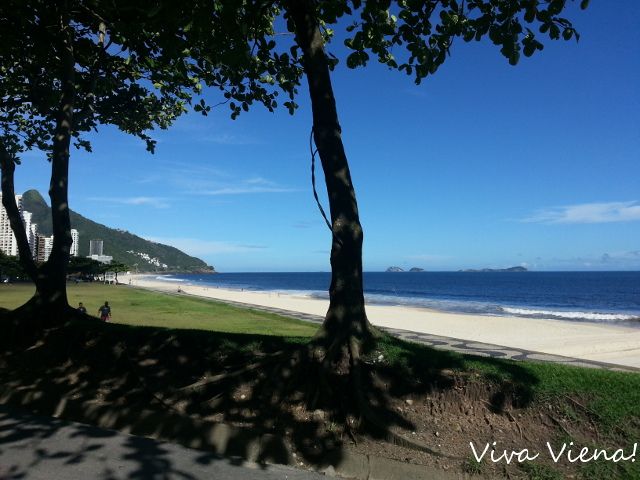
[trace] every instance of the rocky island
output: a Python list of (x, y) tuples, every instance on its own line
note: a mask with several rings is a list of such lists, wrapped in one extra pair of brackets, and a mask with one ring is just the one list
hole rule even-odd
[(504, 269), (491, 269), (487, 268), (481, 269), (471, 269), (459, 270), (459, 272), (527, 272), (528, 270), (527, 268), (520, 266), (514, 266), (516, 267), (512, 267)]
[[(402, 268), (397, 266), (391, 266), (386, 269), (386, 272), (404, 272), (406, 271)], [(413, 267), (407, 272), (424, 272), (424, 269), (417, 267)]]
[(404, 272), (404, 270), (400, 267), (395, 266), (391, 266), (386, 269), (386, 272)]

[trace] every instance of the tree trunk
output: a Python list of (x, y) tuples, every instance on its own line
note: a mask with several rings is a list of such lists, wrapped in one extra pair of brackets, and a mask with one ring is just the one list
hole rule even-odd
[(66, 289), (66, 276), (72, 243), (68, 197), (69, 148), (73, 126), (73, 114), (75, 98), (75, 64), (72, 31), (63, 14), (61, 20), (60, 42), (61, 76), (61, 95), (53, 143), (49, 194), (51, 201), (53, 240), (52, 250), (48, 260), (41, 268), (41, 275), (36, 283), (37, 291), (34, 299), (40, 298), (46, 305), (47, 311), (55, 317), (63, 317), (69, 308)]
[(37, 274), (37, 268), (33, 259), (24, 225), (15, 198), (14, 176), (15, 166), (15, 161), (12, 155), (8, 153), (4, 145), (0, 144), (0, 162), (2, 203), (7, 213), (18, 246), (19, 258), (21, 265), (27, 274), (35, 281)]
[(288, 3), (288, 12), (294, 22), (296, 40), (304, 55), (304, 68), (308, 83), (312, 107), (314, 136), (324, 173), (329, 200), (332, 228), (330, 304), (325, 320), (316, 340), (327, 349), (325, 360), (341, 369), (349, 369), (351, 364), (358, 358), (362, 344), (372, 338), (371, 329), (365, 312), (362, 271), (362, 254), (363, 232), (359, 219), (356, 197), (342, 140), (335, 99), (333, 94), (327, 58), (324, 49), (324, 42), (318, 26), (313, 3), (309, 0), (293, 0)]
[(13, 195), (5, 199), (5, 192), (13, 194), (13, 163), (2, 161), (3, 184), (3, 203), (9, 206), (12, 227), (19, 243), (21, 263), (35, 283), (36, 291), (33, 297), (16, 312), (21, 319), (33, 319), (37, 326), (47, 327), (57, 325), (67, 320), (69, 313), (73, 311), (68, 304), (66, 288), (66, 276), (70, 255), (70, 249), (72, 242), (68, 201), (68, 190), (69, 150), (73, 124), (73, 113), (75, 97), (75, 64), (72, 33), (67, 21), (61, 17), (59, 51), (60, 61), (61, 95), (57, 116), (52, 148), (50, 188), (52, 223), (54, 240), (51, 253), (47, 262), (39, 266), (27, 259), (30, 254), (22, 220), (19, 216)]

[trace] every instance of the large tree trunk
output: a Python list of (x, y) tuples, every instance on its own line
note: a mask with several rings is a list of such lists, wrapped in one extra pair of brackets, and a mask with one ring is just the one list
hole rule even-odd
[(318, 26), (313, 3), (308, 0), (291, 0), (288, 4), (288, 11), (294, 23), (296, 40), (304, 55), (304, 67), (312, 103), (314, 138), (323, 168), (329, 200), (332, 226), (330, 305), (324, 322), (316, 340), (327, 349), (325, 360), (339, 369), (348, 369), (359, 356), (362, 344), (372, 338), (371, 329), (366, 316), (363, 291), (362, 257), (363, 232), (359, 219), (356, 197), (342, 140), (335, 99), (333, 94), (327, 58), (324, 49), (324, 42)]
[(50, 187), (49, 191), (54, 239), (51, 253), (47, 262), (37, 267), (30, 256), (30, 252), (23, 225), (13, 195), (13, 172), (14, 166), (12, 158), (2, 159), (2, 179), (3, 201), (11, 219), (11, 224), (19, 244), (21, 263), (34, 282), (37, 289), (33, 297), (17, 311), (19, 317), (33, 320), (36, 325), (44, 327), (57, 325), (67, 320), (69, 313), (73, 311), (68, 304), (66, 288), (66, 276), (70, 255), (70, 249), (72, 242), (68, 201), (68, 189), (69, 151), (73, 122), (73, 115), (75, 96), (75, 64), (71, 29), (65, 20), (61, 17), (59, 52), (60, 61), (61, 95), (58, 109), (52, 149)]
[(51, 253), (49, 259), (42, 267), (42, 274), (36, 284), (39, 290), (35, 295), (42, 297), (50, 312), (56, 317), (63, 317), (68, 309), (68, 304), (66, 288), (66, 276), (70, 255), (70, 250), (72, 243), (69, 206), (68, 201), (68, 179), (70, 151), (70, 143), (73, 126), (73, 117), (75, 98), (75, 63), (71, 28), (65, 19), (61, 19), (61, 34), (62, 40), (60, 45), (61, 73), (62, 87), (55, 132), (53, 143), (50, 187), (49, 194), (51, 200), (52, 226), (54, 239)]

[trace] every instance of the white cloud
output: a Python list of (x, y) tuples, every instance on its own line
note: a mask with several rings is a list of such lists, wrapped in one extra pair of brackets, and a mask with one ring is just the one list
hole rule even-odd
[(175, 188), (180, 189), (180, 194), (211, 196), (236, 195), (266, 193), (280, 193), (295, 192), (300, 190), (281, 185), (274, 181), (256, 174), (245, 178), (239, 178), (231, 173), (204, 165), (187, 165), (177, 162), (162, 162), (157, 167), (155, 172), (137, 180), (137, 183), (165, 185), (169, 188)]
[(257, 145), (263, 143), (260, 139), (250, 136), (245, 133), (239, 134), (219, 131), (219, 127), (210, 122), (198, 115), (188, 115), (183, 117), (172, 126), (172, 131), (183, 133), (181, 141), (210, 143), (228, 146)]
[(223, 195), (257, 194), (255, 193), (281, 193), (294, 192), (298, 190), (283, 186), (271, 180), (258, 176), (245, 179), (239, 179), (235, 181), (227, 181), (223, 183), (219, 183), (211, 188), (204, 188), (191, 193), (210, 196)]
[(640, 204), (636, 201), (624, 202), (590, 203), (565, 206), (539, 210), (529, 217), (521, 220), (525, 222), (554, 224), (577, 223), (604, 223), (617, 222), (636, 221), (640, 220)]
[(227, 195), (254, 194), (259, 193), (284, 193), (297, 191), (298, 190), (284, 187), (272, 187), (254, 186), (250, 185), (244, 186), (240, 185), (238, 186), (231, 186), (215, 189), (194, 191), (189, 193), (208, 196)]
[(266, 245), (256, 245), (225, 241), (211, 241), (185, 237), (164, 237), (144, 236), (147, 240), (172, 246), (194, 256), (204, 256), (217, 254), (234, 253), (245, 253), (268, 248)]
[(630, 269), (637, 269), (640, 265), (640, 251), (616, 251), (614, 252), (605, 252), (601, 254), (592, 254), (567, 258), (552, 258), (549, 263), (553, 266), (561, 266), (568, 265), (572, 268), (578, 266), (592, 267), (598, 269), (612, 269), (616, 270), (621, 269), (625, 270)]
[(257, 139), (250, 137), (231, 134), (226, 133), (216, 134), (211, 135), (207, 134), (203, 135), (195, 135), (196, 140), (201, 141), (207, 143), (212, 143), (222, 145), (236, 146), (249, 145), (255, 145), (260, 143)]
[(140, 196), (138, 197), (92, 197), (87, 199), (90, 201), (127, 205), (140, 206), (151, 206), (155, 208), (167, 208), (170, 206), (165, 198), (157, 197), (148, 197)]
[(447, 260), (451, 259), (452, 257), (446, 255), (430, 254), (417, 254), (406, 257), (408, 260), (415, 261), (435, 262)]

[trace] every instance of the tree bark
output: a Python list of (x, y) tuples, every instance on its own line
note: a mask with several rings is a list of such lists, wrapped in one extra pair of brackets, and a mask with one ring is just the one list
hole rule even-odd
[(315, 13), (314, 4), (309, 0), (290, 0), (287, 5), (289, 14), (294, 23), (296, 40), (303, 53), (304, 69), (307, 78), (312, 107), (314, 140), (318, 150), (324, 174), (329, 200), (332, 229), (330, 304), (324, 323), (316, 339), (327, 347), (326, 359), (334, 364), (342, 364), (346, 368), (350, 367), (344, 363), (358, 357), (361, 345), (372, 338), (370, 326), (366, 316), (363, 291), (362, 257), (363, 232), (359, 219), (356, 197), (342, 140), (335, 99), (332, 88), (328, 62), (324, 49), (324, 44)]
[(72, 32), (67, 20), (61, 15), (61, 40), (59, 49), (61, 61), (61, 95), (56, 123), (56, 129), (53, 140), (51, 174), (49, 193), (51, 203), (53, 238), (52, 250), (48, 260), (42, 267), (42, 274), (40, 279), (45, 301), (56, 313), (64, 313), (68, 308), (68, 304), (66, 288), (66, 276), (70, 255), (70, 248), (72, 243), (69, 206), (68, 201), (68, 180), (71, 136), (73, 127), (73, 116), (76, 92), (75, 87), (75, 60), (74, 56)]
[(75, 64), (72, 33), (67, 21), (62, 14), (60, 20), (60, 38), (58, 52), (60, 59), (61, 96), (58, 108), (52, 148), (51, 171), (49, 194), (51, 201), (52, 226), (54, 239), (51, 253), (46, 263), (36, 266), (33, 260), (27, 259), (30, 254), (23, 225), (13, 195), (13, 162), (10, 158), (2, 163), (2, 178), (3, 204), (11, 216), (11, 224), (19, 244), (21, 263), (35, 283), (36, 291), (33, 297), (16, 311), (19, 318), (33, 320), (37, 327), (47, 327), (56, 325), (68, 320), (68, 313), (74, 310), (69, 307), (66, 289), (66, 278), (72, 241), (70, 230), (70, 215), (68, 203), (68, 192), (69, 150), (73, 125), (73, 114), (75, 98)]
[(17, 242), (20, 262), (26, 273), (35, 281), (37, 274), (37, 268), (33, 259), (24, 225), (15, 198), (14, 176), (15, 166), (14, 158), (8, 153), (4, 145), (0, 144), (0, 162), (2, 203), (10, 220), (10, 224)]

